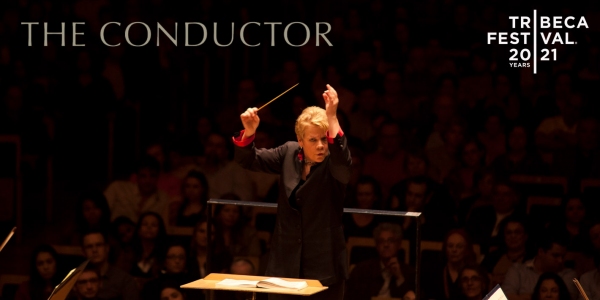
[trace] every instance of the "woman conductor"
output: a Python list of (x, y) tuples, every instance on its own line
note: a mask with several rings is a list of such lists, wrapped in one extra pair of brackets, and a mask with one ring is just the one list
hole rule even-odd
[[(266, 276), (297, 278), (316, 279), (329, 288), (306, 299), (343, 299), (344, 284), (348, 271), (346, 250), (342, 224), (343, 204), (347, 182), (350, 176), (351, 157), (346, 140), (337, 119), (336, 112), (339, 101), (336, 91), (329, 84), (323, 95), (326, 108), (307, 107), (298, 118), (294, 127), (298, 142), (289, 142), (272, 149), (255, 149), (253, 138), (260, 121), (255, 108), (250, 108), (240, 115), (245, 129), (238, 136), (233, 138), (235, 145), (235, 160), (246, 169), (281, 175), (276, 226), (273, 235)], [(269, 299), (297, 299), (292, 296), (269, 294)]]

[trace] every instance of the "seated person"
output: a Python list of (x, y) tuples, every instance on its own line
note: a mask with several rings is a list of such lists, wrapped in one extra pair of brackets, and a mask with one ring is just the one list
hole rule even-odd
[(133, 264), (131, 268), (131, 274), (136, 277), (149, 279), (156, 278), (160, 271), (159, 255), (164, 251), (166, 237), (167, 237), (165, 225), (161, 216), (153, 212), (146, 212), (140, 216), (140, 219), (137, 225), (133, 242)]
[[(440, 188), (434, 192), (430, 184), (438, 185), (423, 177), (410, 178), (406, 182), (406, 189), (398, 189), (393, 191), (392, 203), (398, 201), (398, 206), (394, 210), (413, 212), (422, 212), (421, 219), (422, 238), (425, 240), (442, 240), (446, 231), (454, 226), (454, 221), (452, 215), (453, 210), (451, 200)], [(406, 234), (406, 238), (413, 242), (416, 237), (416, 224), (414, 218), (404, 218), (401, 225), (403, 230)], [(393, 222), (399, 222), (395, 220), (389, 220)]]
[(526, 224), (524, 220), (516, 217), (508, 217), (501, 222), (499, 231), (502, 237), (502, 241), (497, 249), (487, 254), (481, 264), (492, 277), (492, 287), (503, 282), (508, 269), (515, 263), (521, 263), (533, 257), (533, 253), (529, 251), (531, 247), (528, 247), (529, 236)]
[(387, 297), (402, 298), (410, 291), (414, 291), (415, 285), (415, 271), (409, 266), (404, 264), (402, 259), (399, 258), (399, 251), (402, 238), (402, 230), (399, 225), (390, 223), (382, 223), (375, 228), (373, 235), (376, 242), (378, 257), (373, 259), (361, 262), (357, 264), (350, 274), (350, 277), (346, 283), (346, 290), (344, 299), (349, 300), (355, 299), (358, 300), (369, 299), (376, 296)]
[(118, 217), (123, 216), (127, 217), (134, 222), (137, 222), (140, 215), (145, 212), (150, 211), (160, 214), (163, 219), (167, 217), (169, 199), (167, 194), (163, 191), (159, 190), (157, 184), (160, 168), (158, 161), (151, 157), (146, 157), (139, 162), (137, 169), (137, 183), (126, 181), (113, 181), (107, 188), (104, 193), (108, 202), (111, 212), (111, 220), (115, 220)]
[[(203, 278), (211, 272), (220, 273), (225, 273), (229, 266), (232, 258), (227, 251), (223, 250), (220, 251), (216, 250), (211, 253), (211, 257), (210, 266), (211, 270), (207, 270), (208, 243), (207, 218), (202, 218), (196, 225), (193, 232), (190, 250), (190, 255), (188, 261), (188, 269), (192, 277), (197, 278)], [(211, 233), (211, 241), (214, 241), (215, 235), (214, 224)]]
[(492, 248), (497, 247), (499, 238), (498, 235), (500, 222), (504, 219), (510, 216), (525, 216), (518, 206), (519, 202), (519, 195), (511, 183), (499, 180), (494, 184), (492, 199), (492, 205), (483, 206), (473, 210), (466, 224), (465, 228), (473, 238), (475, 244), (481, 244), (481, 252), (486, 253)]
[(563, 280), (560, 276), (552, 272), (548, 272), (540, 275), (535, 287), (532, 295), (531, 300), (544, 300), (548, 299), (559, 300), (572, 300), (568, 289)]
[[(354, 208), (369, 210), (376, 209), (381, 209), (381, 190), (377, 181), (373, 178), (369, 176), (363, 176), (357, 182), (354, 201), (351, 205)], [(343, 219), (344, 233), (347, 239), (350, 237), (371, 237), (374, 229), (382, 220), (381, 216), (369, 214), (344, 214)]]
[(557, 274), (561, 277), (568, 288), (572, 300), (577, 299), (578, 292), (572, 280), (578, 276), (572, 269), (564, 268), (564, 258), (566, 254), (566, 238), (554, 234), (546, 233), (540, 240), (536, 256), (534, 258), (523, 263), (516, 263), (511, 266), (506, 274), (505, 279), (502, 285), (502, 289), (509, 299), (530, 299), (540, 275), (547, 272), (552, 272)]
[[(589, 299), (600, 299), (600, 284), (598, 284), (600, 281), (600, 250), (596, 250), (596, 252), (594, 255), (594, 261), (595, 269), (592, 270), (582, 275), (580, 281), (583, 289), (586, 293)], [(579, 299), (583, 300), (583, 298), (580, 294)]]
[[(228, 274), (244, 275), (256, 275), (256, 269), (253, 263), (247, 259), (243, 258), (238, 258), (233, 261), (231, 265)], [(251, 298), (251, 292), (239, 292), (223, 291), (219, 291), (215, 293), (215, 299), (224, 300), (245, 300)]]
[(460, 295), (461, 291), (461, 281), (459, 278), (459, 273), (465, 266), (476, 263), (476, 257), (473, 249), (473, 245), (467, 233), (461, 229), (454, 229), (449, 232), (444, 240), (442, 248), (442, 259), (440, 263), (432, 264), (428, 262), (430, 265), (424, 267), (423, 277), (428, 279), (423, 281), (422, 290), (424, 299), (454, 299)]
[[(180, 287), (180, 286), (175, 283), (169, 283), (162, 285), (160, 288), (160, 292), (157, 296), (156, 298), (162, 300), (185, 300), (186, 298), (184, 295), (183, 291)], [(195, 298), (201, 300), (205, 298)]]
[(102, 299), (98, 297), (101, 285), (100, 274), (99, 270), (93, 266), (89, 265), (81, 272), (72, 290), (72, 294), (75, 296), (70, 299), (77, 300), (97, 300)]
[(199, 220), (202, 216), (206, 215), (206, 209), (209, 193), (207, 180), (203, 173), (191, 170), (183, 180), (183, 184), (181, 188), (183, 197), (181, 201), (173, 202), (170, 208), (170, 218), (169, 223), (172, 225), (189, 227), (193, 227)]
[(113, 266), (109, 263), (108, 259), (110, 248), (108, 242), (107, 235), (100, 231), (94, 231), (92, 230), (82, 236), (82, 249), (86, 258), (90, 260), (89, 264), (98, 269), (100, 273), (101, 283), (97, 298), (110, 299), (114, 298), (139, 300), (139, 291), (136, 281), (128, 274), (120, 269)]
[(62, 235), (63, 235), (62, 243), (70, 245), (79, 245), (81, 239), (81, 235), (91, 229), (95, 229), (103, 231), (107, 231), (110, 227), (111, 213), (105, 196), (100, 192), (90, 192), (79, 196), (75, 220), (73, 227), (65, 228)]
[(486, 271), (482, 268), (476, 264), (469, 264), (462, 269), (459, 275), (459, 278), (461, 287), (460, 294), (458, 299), (465, 300), (482, 300), (490, 290), (490, 283), (488, 275)]
[(59, 284), (65, 275), (58, 271), (58, 255), (55, 249), (48, 245), (41, 245), (36, 247), (31, 255), (30, 266), (29, 280), (26, 281), (20, 284), (15, 296), (15, 300), (47, 300), (55, 286)]
[[(157, 278), (146, 282), (141, 293), (141, 298), (144, 300), (150, 300), (155, 299), (160, 292), (160, 287), (165, 284), (170, 282), (175, 283), (179, 286), (189, 283), (198, 279), (191, 276), (186, 269), (187, 264), (186, 263), (187, 256), (185, 247), (177, 242), (172, 242), (166, 247), (166, 251), (161, 256), (161, 260), (163, 268)], [(189, 299), (203, 299), (205, 294), (200, 290), (186, 289), (184, 293)]]
[(222, 250), (227, 250), (232, 257), (241, 256), (250, 256), (259, 257), (261, 253), (260, 243), (257, 236), (256, 229), (246, 224), (240, 206), (229, 205), (218, 205), (215, 210), (215, 227), (216, 231), (215, 238), (215, 242), (217, 251)]

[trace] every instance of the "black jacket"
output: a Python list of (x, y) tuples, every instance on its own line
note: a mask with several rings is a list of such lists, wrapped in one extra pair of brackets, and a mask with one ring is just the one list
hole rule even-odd
[(245, 168), (251, 170), (281, 175), (276, 224), (272, 239), (266, 275), (279, 277), (317, 279), (324, 285), (331, 285), (347, 278), (348, 270), (346, 249), (342, 223), (343, 205), (346, 188), (350, 175), (351, 156), (347, 144), (346, 137), (337, 135), (329, 146), (330, 153), (323, 162), (313, 167), (305, 183), (297, 189), (295, 202), (299, 209), (293, 208), (289, 199), (301, 179), (303, 164), (299, 157), (300, 148), (297, 142), (288, 142), (276, 148), (270, 149), (256, 149), (253, 143), (244, 147), (235, 147), (235, 161)]
[[(378, 295), (385, 282), (382, 273), (381, 262), (379, 258), (369, 260), (358, 263), (351, 273), (350, 278), (346, 283), (347, 290), (344, 296), (344, 300), (368, 300)], [(389, 286), (390, 290), (390, 296), (394, 298), (403, 298), (407, 292), (415, 289), (415, 270), (410, 266), (400, 262), (401, 271), (404, 278), (404, 282), (400, 286), (396, 286), (396, 277), (392, 276)]]

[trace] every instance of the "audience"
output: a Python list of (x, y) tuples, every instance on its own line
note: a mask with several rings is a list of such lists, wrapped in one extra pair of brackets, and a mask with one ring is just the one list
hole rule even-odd
[[(182, 290), (178, 285), (174, 283), (169, 283), (171, 284), (165, 284), (165, 285), (161, 287), (159, 297), (160, 300), (186, 300), (186, 298)], [(205, 298), (194, 298), (197, 299), (202, 300)]]
[(98, 297), (101, 286), (101, 282), (100, 273), (98, 269), (93, 266), (89, 266), (84, 269), (79, 276), (73, 288), (73, 294), (76, 296), (71, 298), (78, 300), (97, 300), (102, 299)]
[(255, 200), (252, 183), (247, 177), (243, 169), (236, 163), (229, 159), (229, 155), (228, 142), (232, 143), (221, 134), (211, 133), (208, 138), (205, 150), (205, 161), (198, 166), (198, 170), (206, 176), (208, 183), (209, 198), (217, 199), (222, 195), (228, 193), (233, 193), (237, 195), (242, 199), (251, 201)]
[[(355, 197), (351, 207), (364, 210), (381, 209), (381, 190), (377, 181), (373, 177), (365, 176), (359, 179), (356, 186)], [(344, 228), (344, 232), (346, 239), (351, 236), (354, 237), (371, 237), (373, 231), (382, 220), (381, 216), (369, 214), (344, 214), (342, 218)]]
[(373, 236), (375, 240), (378, 257), (358, 263), (350, 273), (350, 277), (346, 283), (346, 290), (344, 299), (369, 299), (372, 297), (385, 297), (402, 298), (410, 291), (414, 291), (415, 287), (415, 272), (413, 268), (405, 264), (403, 259), (399, 256), (402, 237), (402, 229), (397, 224), (387, 223), (382, 223), (377, 226), (373, 232)]
[(459, 274), (459, 278), (461, 287), (461, 291), (460, 296), (456, 299), (471, 300), (482, 300), (484, 296), (488, 293), (490, 286), (489, 278), (487, 273), (483, 268), (476, 264), (471, 264), (464, 267)]
[[(478, 33), (507, 31), (511, 10), (531, 9), (526, 2), (514, 2), (507, 6), (466, 4), (453, 1), (353, 1), (334, 6), (318, 2), (281, 2), (282, 21), (319, 18), (333, 25), (328, 36), (336, 47), (245, 48), (233, 47), (223, 53), (163, 44), (156, 48), (108, 47), (86, 41), (86, 47), (59, 47), (57, 37), (49, 37), (48, 47), (27, 47), (19, 41), (18, 20), (83, 19), (98, 34), (100, 24), (109, 20), (145, 17), (162, 21), (193, 15), (208, 24), (212, 16), (229, 15), (253, 19), (258, 12), (252, 6), (203, 2), (188, 4), (156, 0), (141, 6), (135, 1), (72, 1), (58, 5), (35, 1), (2, 2), (3, 19), (0, 28), (0, 88), (0, 133), (19, 136), (21, 155), (18, 162), (12, 145), (2, 142), (0, 178), (22, 177), (23, 221), (36, 231), (43, 227), (41, 242), (68, 245), (91, 239), (88, 257), (102, 256), (101, 262), (90, 264), (99, 270), (98, 295), (94, 295), (93, 271), (86, 271), (74, 298), (135, 299), (139, 294), (131, 274), (141, 283), (166, 276), (169, 262), (181, 265), (181, 259), (167, 260), (164, 226), (186, 226), (168, 231), (178, 234), (193, 227), (192, 241), (169, 251), (185, 251), (187, 272), (196, 279), (212, 272), (228, 272), (233, 256), (267, 257), (257, 240), (256, 228), (248, 225), (240, 207), (218, 207), (211, 242), (207, 238), (208, 199), (234, 193), (245, 201), (276, 202), (278, 177), (247, 173), (230, 160), (229, 136), (240, 127), (239, 114), (249, 106), (258, 106), (298, 82), (303, 82), (286, 96), (261, 110), (262, 131), (256, 132), (256, 147), (267, 148), (295, 138), (278, 132), (293, 132), (294, 116), (306, 106), (324, 104), (318, 96), (324, 83), (331, 83), (340, 93), (340, 121), (352, 147), (353, 167), (345, 206), (421, 212), (422, 239), (441, 242), (450, 229), (464, 228), (486, 256), (481, 264), (491, 275), (491, 284), (508, 283), (512, 263), (528, 276), (519, 282), (526, 291), (511, 291), (523, 298), (533, 295), (538, 278), (546, 271), (563, 273), (573, 267), (592, 296), (597, 283), (597, 265), (590, 263), (594, 252), (600, 250), (600, 225), (588, 226), (597, 212), (598, 184), (585, 179), (600, 177), (598, 126), (598, 58), (594, 36), (584, 51), (550, 67), (508, 71), (504, 56), (493, 54), (494, 46), (481, 47)], [(435, 270), (425, 258), (422, 271), (438, 285), (432, 298), (480, 298), (490, 286), (476, 282), (482, 272), (445, 254), (444, 270)], [(509, 179), (514, 174), (544, 176), (532, 178), (545, 186), (549, 175), (568, 179), (568, 192), (542, 195), (565, 199), (563, 205), (549, 208), (559, 216), (525, 214), (523, 199), (533, 191), (519, 190)], [(62, 267), (53, 251), (35, 249), (34, 256), (42, 261), (19, 291), (20, 299), (44, 299), (62, 274), (59, 268), (50, 278), (51, 264)], [(381, 217), (348, 214), (344, 216), (346, 236), (370, 236)], [(566, 249), (553, 246), (529, 249), (541, 229), (566, 237)], [(415, 260), (416, 218), (386, 219), (403, 229), (404, 237), (411, 242), (411, 264)], [(152, 292), (151, 298), (177, 299), (190, 298), (174, 284), (163, 282), (166, 289)], [(540, 280), (538, 297), (561, 298), (560, 293), (543, 293), (561, 288), (559, 280)], [(595, 3), (565, 3), (562, 10), (596, 13)], [(383, 284), (394, 269), (377, 275), (379, 285), (368, 289), (395, 294), (395, 289)], [(105, 187), (104, 195), (84, 194), (79, 200), (70, 197), (93, 187)], [(2, 180), (2, 201), (20, 194)], [(126, 43), (121, 33), (106, 29), (109, 43)], [(41, 210), (38, 200), (50, 195), (60, 200)], [(0, 220), (11, 220), (14, 206), (0, 211)], [(126, 169), (141, 156), (136, 171)], [(398, 297), (409, 299), (416, 296), (412, 290)], [(376, 178), (363, 183), (363, 175)], [(41, 217), (53, 214), (52, 222)], [(110, 237), (99, 233), (111, 229)]]
[(141, 214), (150, 211), (154, 212), (162, 216), (163, 220), (167, 216), (168, 202), (169, 200), (167, 194), (158, 189), (157, 183), (160, 170), (160, 166), (157, 160), (151, 157), (146, 157), (139, 162), (137, 169), (137, 184), (127, 181), (115, 181), (108, 186), (104, 193), (108, 202), (111, 212), (111, 219), (114, 220), (118, 217), (123, 216), (127, 217), (134, 222), (137, 222)]
[(93, 192), (84, 194), (79, 198), (77, 208), (77, 213), (75, 217), (75, 223), (76, 227), (72, 229), (66, 229), (64, 235), (63, 243), (73, 245), (79, 245), (81, 239), (81, 235), (86, 232), (93, 229), (107, 231), (110, 227), (110, 221), (111, 213), (105, 196), (99, 192)]
[[(166, 251), (162, 253), (160, 259), (162, 268), (157, 278), (151, 280), (146, 282), (141, 292), (141, 299), (146, 300), (146, 299), (151, 300), (158, 298), (155, 296), (159, 295), (161, 286), (168, 283), (175, 283), (180, 286), (198, 279), (191, 276), (187, 270), (187, 265), (186, 261), (188, 256), (185, 246), (177, 242), (170, 242), (168, 246), (165, 247)], [(184, 293), (187, 297), (191, 297), (195, 299), (198, 297), (204, 297), (202, 291), (187, 289)]]
[(260, 243), (256, 234), (256, 229), (246, 224), (245, 220), (240, 207), (233, 205), (217, 205), (215, 212), (215, 242), (217, 251), (223, 250), (228, 252), (232, 257), (241, 256), (252, 256), (257, 257), (261, 255)]
[(153, 212), (146, 212), (140, 216), (140, 219), (136, 227), (135, 234), (133, 241), (133, 248), (134, 258), (131, 269), (131, 274), (135, 277), (148, 278), (146, 279), (154, 278), (159, 274), (160, 268), (160, 256), (164, 249), (167, 236), (165, 225), (161, 216)]
[(15, 300), (44, 300), (48, 299), (55, 286), (59, 284), (62, 280), (64, 275), (60, 269), (60, 263), (58, 260), (58, 255), (54, 249), (48, 245), (40, 245), (33, 250), (30, 262), (29, 280), (24, 282), (19, 286), (15, 296)]
[(466, 224), (466, 229), (474, 239), (475, 243), (480, 244), (483, 253), (487, 253), (489, 249), (498, 245), (498, 240), (499, 226), (502, 220), (510, 216), (521, 216), (524, 214), (518, 209), (519, 197), (513, 185), (507, 182), (499, 181), (493, 187), (492, 205), (483, 206), (473, 210)]
[(534, 291), (531, 297), (531, 300), (543, 300), (547, 299), (558, 300), (572, 300), (571, 296), (568, 289), (563, 280), (560, 276), (552, 272), (541, 274), (535, 286)]
[(491, 286), (502, 283), (509, 268), (515, 263), (521, 263), (533, 257), (529, 245), (529, 236), (526, 224), (524, 220), (517, 217), (509, 217), (502, 220), (499, 226), (499, 231), (502, 238), (497, 248), (486, 255), (484, 259), (481, 263), (481, 266), (486, 269), (491, 276)]
[(191, 227), (195, 225), (200, 218), (206, 214), (206, 203), (208, 200), (209, 189), (206, 177), (200, 172), (194, 171), (190, 171), (184, 179), (183, 184), (181, 188), (183, 197), (182, 201), (174, 203), (171, 209), (172, 213), (170, 215), (175, 217), (170, 218), (170, 225)]
[[(224, 249), (219, 250), (218, 248), (211, 252), (211, 258), (210, 262), (207, 261), (209, 249), (208, 248), (208, 237), (207, 222), (206, 218), (202, 218), (196, 225), (193, 232), (188, 262), (188, 268), (191, 276), (195, 278), (203, 278), (211, 272), (223, 273), (228, 267), (233, 257)], [(215, 235), (214, 224), (211, 230), (211, 241), (215, 241)], [(206, 263), (210, 263), (210, 268), (209, 270)]]
[(476, 258), (470, 238), (464, 230), (458, 229), (454, 229), (449, 232), (444, 240), (442, 248), (442, 258), (441, 262), (434, 265), (430, 264), (424, 269), (423, 277), (428, 279), (422, 281), (422, 295), (428, 299), (454, 299), (461, 294), (461, 280), (459, 276), (460, 271), (466, 266), (470, 264), (476, 263)]
[(100, 231), (94, 231), (92, 230), (83, 235), (81, 244), (84, 255), (89, 260), (89, 264), (99, 270), (101, 282), (99, 291), (97, 297), (103, 299), (111, 299), (115, 298), (126, 299), (139, 299), (139, 288), (135, 280), (126, 272), (110, 264), (108, 259), (110, 248), (106, 234)]
[[(597, 283), (600, 282), (600, 251), (597, 250), (594, 256), (594, 263), (595, 269), (592, 270), (582, 275), (580, 281), (582, 287), (589, 299), (598, 299), (600, 296), (600, 285)], [(579, 295), (578, 299), (583, 300), (583, 296)]]
[(403, 173), (406, 153), (402, 148), (402, 140), (401, 129), (399, 125), (393, 122), (387, 122), (381, 125), (377, 138), (377, 151), (365, 157), (365, 162), (364, 175), (369, 175), (376, 179), (381, 184), (384, 199), (388, 197), (388, 192), (392, 186), (394, 184), (405, 178), (406, 175)]
[(492, 163), (492, 167), (500, 176), (507, 177), (512, 174), (523, 174), (534, 175), (544, 173), (547, 169), (544, 163), (532, 149), (532, 139), (524, 125), (517, 124), (512, 126), (508, 131), (507, 146), (507, 153), (498, 156)]
[(546, 233), (539, 242), (537, 253), (534, 258), (523, 263), (516, 263), (511, 266), (505, 276), (504, 282), (502, 284), (502, 288), (505, 294), (511, 299), (529, 299), (535, 291), (535, 287), (541, 274), (548, 272), (556, 273), (564, 282), (568, 288), (571, 300), (576, 299), (578, 291), (573, 283), (573, 278), (577, 278), (577, 274), (571, 269), (564, 267), (564, 260), (566, 253), (566, 242), (564, 238), (551, 233)]

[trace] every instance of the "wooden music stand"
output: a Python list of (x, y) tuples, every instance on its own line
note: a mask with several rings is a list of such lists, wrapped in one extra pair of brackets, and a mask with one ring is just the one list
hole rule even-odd
[(237, 287), (216, 285), (219, 282), (225, 279), (247, 280), (256, 281), (264, 280), (273, 277), (239, 275), (216, 273), (211, 273), (204, 278), (182, 285), (181, 288), (196, 289), (221, 290), (230, 291), (252, 292), (252, 299), (256, 300), (256, 293), (269, 293), (308, 296), (312, 295), (327, 289), (329, 287), (325, 287), (317, 280), (290, 278), (280, 278), (287, 281), (306, 281), (308, 286), (306, 288), (299, 290), (280, 288)]

